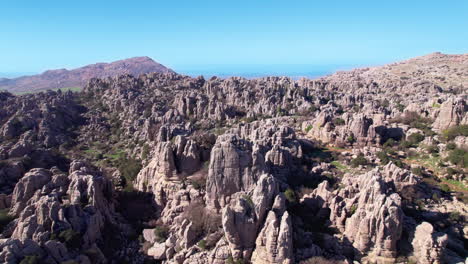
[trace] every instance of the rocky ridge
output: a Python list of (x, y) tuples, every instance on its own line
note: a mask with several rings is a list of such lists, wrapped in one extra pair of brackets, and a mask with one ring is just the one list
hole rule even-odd
[[(251, 80), (236, 77), (225, 79), (182, 76), (174, 73), (152, 73), (139, 76), (123, 75), (112, 78), (90, 80), (81, 93), (50, 92), (19, 96), (5, 92), (0, 94), (1, 167), (0, 211), (7, 212), (8, 224), (1, 226), (0, 259), (8, 264), (34, 260), (38, 263), (118, 263), (124, 259), (132, 263), (155, 261), (166, 263), (328, 263), (397, 263), (415, 261), (419, 263), (463, 263), (466, 257), (466, 171), (467, 125), (466, 86), (462, 77), (466, 55), (433, 55), (379, 68), (340, 73), (318, 80), (294, 80), (284, 77), (269, 77)], [(446, 82), (433, 78), (432, 72), (445, 74), (456, 68)], [(419, 69), (417, 74), (404, 74), (405, 78), (394, 77), (402, 74), (403, 69)], [(114, 242), (111, 247), (105, 243), (110, 237)]]

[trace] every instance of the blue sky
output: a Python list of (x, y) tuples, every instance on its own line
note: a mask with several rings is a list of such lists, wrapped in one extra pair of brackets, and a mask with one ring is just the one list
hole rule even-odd
[(72, 68), (96, 62), (106, 62), (136, 56), (149, 56), (161, 63), (175, 69), (192, 69), (209, 65), (229, 65), (240, 68), (245, 65), (375, 65), (440, 51), (446, 53), (468, 53), (468, 1), (408, 1), (312, 1), (275, 1), (221, 1), (96, 1), (35, 1), (7, 0), (0, 2), (0, 72), (40, 72), (47, 69), (60, 68)]

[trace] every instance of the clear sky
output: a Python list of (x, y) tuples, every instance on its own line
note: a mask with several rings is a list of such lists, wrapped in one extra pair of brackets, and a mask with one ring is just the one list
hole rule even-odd
[(7, 0), (0, 3), (0, 72), (40, 72), (47, 69), (62, 68), (72, 68), (96, 62), (107, 62), (135, 56), (149, 56), (161, 63), (175, 69), (202, 67), (209, 65), (292, 65), (372, 65), (385, 63), (438, 51), (445, 53), (468, 53), (468, 0), (440, 1), (425, 0), (361, 1), (308, 0), (304, 1), (282, 0), (258, 1), (250, 0), (222, 1), (169, 1), (97, 1), (80, 0), (76, 1), (39, 1)]

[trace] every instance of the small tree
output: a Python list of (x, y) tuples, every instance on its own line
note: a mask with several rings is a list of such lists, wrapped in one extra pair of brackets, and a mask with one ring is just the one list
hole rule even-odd
[(291, 203), (295, 203), (297, 198), (296, 197), (295, 192), (290, 188), (288, 188), (284, 193), (285, 196), (287, 200)]
[(351, 161), (351, 165), (354, 169), (355, 168), (359, 166), (364, 166), (368, 164), (368, 162), (366, 158), (365, 159), (364, 154), (360, 153), (359, 154), (359, 155)]

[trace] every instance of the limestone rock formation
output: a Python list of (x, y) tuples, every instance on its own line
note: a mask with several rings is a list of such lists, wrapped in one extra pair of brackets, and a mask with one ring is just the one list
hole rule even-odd
[(424, 222), (417, 226), (412, 243), (414, 250), (414, 256), (418, 263), (424, 264), (431, 263), (433, 264), (442, 263), (442, 257), (443, 251), (447, 243), (448, 238), (446, 234), (435, 232), (433, 227), (430, 223)]

